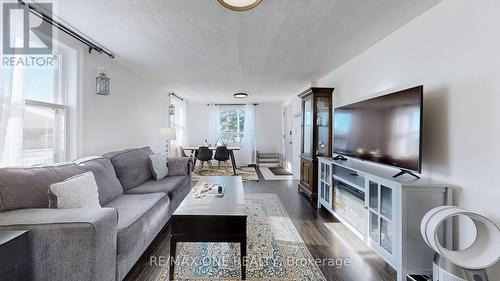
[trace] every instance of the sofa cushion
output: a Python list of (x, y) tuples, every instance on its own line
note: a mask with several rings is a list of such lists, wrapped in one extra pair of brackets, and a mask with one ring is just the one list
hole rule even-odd
[(138, 186), (127, 191), (127, 194), (140, 194), (151, 193), (162, 192), (169, 195), (173, 192), (178, 188), (185, 185), (186, 181), (188, 181), (188, 176), (170, 176), (158, 181), (152, 180), (145, 182)]
[(83, 173), (83, 170), (73, 163), (67, 164), (61, 164), (49, 166), (22, 168), (4, 168), (0, 169), (0, 211), (12, 209), (31, 208), (48, 208), (49, 202), (47, 192), (51, 184), (63, 181), (73, 176)]
[(153, 151), (148, 147), (141, 148), (131, 149), (107, 153), (104, 156), (110, 160), (114, 167), (117, 177), (125, 191), (137, 186), (146, 181), (152, 178), (149, 162), (149, 155), (153, 155)]
[(113, 165), (109, 159), (101, 156), (96, 156), (94, 157), (89, 157), (76, 160), (75, 159), (75, 163), (82, 169), (86, 171), (91, 171), (94, 175), (98, 188), (99, 198), (99, 202), (102, 206), (123, 194), (123, 189), (116, 175)]
[(158, 223), (164, 220), (168, 215), (168, 209), (170, 201), (168, 197), (165, 193), (151, 193), (147, 194), (125, 194), (108, 203), (103, 207), (114, 208), (118, 211), (117, 240), (117, 253), (122, 254), (127, 252), (135, 247), (137, 243), (143, 243), (150, 240), (153, 231)]

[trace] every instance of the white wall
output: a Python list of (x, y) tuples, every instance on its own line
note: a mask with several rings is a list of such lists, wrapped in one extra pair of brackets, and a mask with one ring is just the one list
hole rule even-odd
[[(106, 56), (94, 53), (90, 54), (86, 53), (84, 57), (83, 80), (82, 137), (82, 156), (101, 154), (109, 151), (133, 147), (150, 146), (157, 152), (164, 150), (164, 144), (159, 137), (159, 128), (168, 126), (168, 95), (157, 85)], [(103, 68), (111, 79), (110, 88), (111, 96), (95, 95), (95, 86), (96, 68)]]
[(283, 120), (281, 108), (281, 104), (259, 104), (255, 110), (256, 143), (257, 150), (264, 152), (282, 152), (282, 124)]
[[(257, 150), (264, 152), (282, 152), (282, 135), (281, 131), (282, 124), (281, 105), (269, 103), (270, 104), (259, 104), (255, 109), (256, 144)], [(209, 122), (210, 114), (209, 106), (206, 104), (188, 103), (188, 138), (191, 145), (202, 145), (207, 138), (210, 142)], [(235, 155), (236, 160), (239, 164), (243, 164), (237, 151)]]
[[(301, 105), (301, 99), (294, 95), (282, 104), (282, 110), (284, 110), (284, 107), (290, 105), (292, 109), (292, 114), (293, 118), (292, 123), (292, 137), (293, 135), (292, 153), (293, 157), (292, 162), (292, 172), (295, 179), (300, 179), (300, 159), (302, 140), (302, 126), (301, 128), (302, 122), (302, 116), (300, 115), (302, 110)], [(300, 93), (300, 91), (297, 92)]]
[(187, 116), (188, 114), (187, 123), (188, 135), (189, 145), (201, 145), (205, 143), (205, 138), (209, 143), (211, 134), (209, 133), (210, 107), (206, 104), (202, 104), (192, 103), (188, 102), (187, 109)]
[[(500, 1), (488, 0), (479, 1), (461, 0), (445, 0), (373, 46), (347, 63), (318, 81), (319, 86), (336, 88), (334, 94), (336, 106), (342, 105), (365, 98), (383, 90), (404, 85), (424, 85), (424, 135), (423, 174), (455, 184), (457, 188), (454, 198), (456, 205), (482, 213), (500, 224), (500, 213), (498, 209), (500, 194), (499, 160), (500, 156), (500, 70), (500, 38), (499, 34), (500, 18), (497, 13), (500, 9)], [(474, 236), (473, 232), (462, 226), (456, 238), (461, 247)], [(492, 270), (490, 280), (500, 280), (500, 264)]]

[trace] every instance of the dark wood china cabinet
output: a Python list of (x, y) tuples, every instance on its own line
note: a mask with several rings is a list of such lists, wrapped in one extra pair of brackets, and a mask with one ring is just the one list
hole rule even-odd
[(318, 161), (317, 157), (332, 157), (332, 98), (333, 88), (325, 88), (313, 87), (298, 95), (302, 100), (302, 145), (300, 159), (300, 181), (298, 185), (298, 190), (309, 197), (314, 206), (316, 206), (318, 197)]

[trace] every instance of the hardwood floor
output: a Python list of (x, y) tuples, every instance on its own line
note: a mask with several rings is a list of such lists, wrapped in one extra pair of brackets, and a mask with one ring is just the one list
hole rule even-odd
[[(245, 193), (276, 193), (283, 203), (296, 228), (307, 246), (313, 257), (322, 259), (331, 258), (342, 260), (348, 260), (349, 264), (341, 267), (325, 265), (320, 267), (327, 280), (336, 281), (366, 281), (390, 281), (396, 279), (396, 272), (373, 252), (366, 247), (359, 239), (325, 210), (316, 210), (310, 205), (309, 200), (297, 191), (297, 181), (264, 181), (244, 183)], [(149, 265), (150, 256), (158, 256), (168, 257), (169, 251), (168, 224), (130, 272), (125, 279), (130, 281), (155, 280), (160, 276), (163, 268), (159, 266)]]

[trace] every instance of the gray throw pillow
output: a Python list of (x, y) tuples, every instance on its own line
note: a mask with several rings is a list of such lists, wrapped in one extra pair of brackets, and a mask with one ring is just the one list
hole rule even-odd
[(162, 153), (157, 153), (149, 156), (150, 160), (150, 167), (154, 178), (158, 181), (166, 177), (168, 173), (168, 169), (165, 157)]
[(189, 161), (192, 161), (188, 158), (184, 157), (185, 158), (169, 158), (168, 162), (168, 166), (169, 172), (168, 176), (184, 176), (188, 175), (189, 171)]

